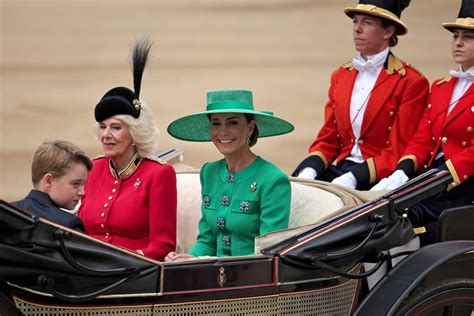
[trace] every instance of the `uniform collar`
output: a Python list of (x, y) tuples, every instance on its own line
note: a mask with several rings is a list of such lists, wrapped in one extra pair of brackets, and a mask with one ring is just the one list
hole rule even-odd
[[(406, 71), (405, 66), (404, 66), (402, 61), (397, 57), (389, 50), (387, 57), (384, 63), (384, 67), (387, 74), (390, 75), (397, 73), (402, 76), (402, 77), (406, 75)], [(350, 62), (343, 64), (342, 67), (350, 71), (354, 69), (352, 62)]]
[(125, 180), (132, 176), (134, 173), (138, 168), (142, 160), (141, 156), (137, 152), (132, 158), (131, 160), (125, 168), (117, 173), (113, 165), (113, 163), (111, 159), (109, 161), (109, 168), (111, 173), (114, 178), (119, 178), (123, 180)]

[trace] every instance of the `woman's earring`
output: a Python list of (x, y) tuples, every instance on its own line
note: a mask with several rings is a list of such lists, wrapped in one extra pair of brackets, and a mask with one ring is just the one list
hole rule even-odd
[(248, 146), (250, 143), (250, 135), (248, 135), (247, 138), (246, 142)]

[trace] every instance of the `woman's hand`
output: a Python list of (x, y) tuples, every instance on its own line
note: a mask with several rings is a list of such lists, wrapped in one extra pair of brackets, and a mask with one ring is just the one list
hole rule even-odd
[(193, 259), (197, 258), (193, 255), (189, 254), (179, 254), (175, 252), (171, 252), (169, 253), (168, 253), (164, 260), (165, 262), (184, 261)]

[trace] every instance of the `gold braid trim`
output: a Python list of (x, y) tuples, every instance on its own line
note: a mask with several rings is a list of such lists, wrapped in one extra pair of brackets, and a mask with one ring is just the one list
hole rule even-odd
[(369, 158), (367, 161), (367, 164), (369, 172), (369, 184), (372, 184), (376, 182), (376, 171), (375, 162), (373, 158)]
[(443, 78), (436, 83), (437, 85), (438, 86), (444, 83), (445, 83), (449, 82), (452, 78), (451, 76), (447, 76)]
[(341, 66), (342, 67), (350, 71), (351, 71), (355, 68), (354, 67), (352, 63), (352, 61), (350, 61), (346, 63)]
[(386, 71), (389, 75), (393, 74), (394, 72), (398, 72), (402, 77), (406, 75), (406, 71), (403, 64), (401, 60), (392, 54), (390, 53), (388, 57), (388, 63)]
[(450, 173), (453, 178), (453, 182), (449, 184), (447, 189), (448, 191), (459, 185), (461, 182), (453, 164), (451, 160), (452, 159), (450, 159), (446, 161), (446, 165)]

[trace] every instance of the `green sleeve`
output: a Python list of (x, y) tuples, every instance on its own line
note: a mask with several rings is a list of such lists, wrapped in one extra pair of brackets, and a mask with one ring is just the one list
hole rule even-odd
[(260, 231), (260, 235), (277, 230), (288, 229), (291, 200), (291, 186), (287, 175), (280, 173), (269, 181), (268, 185), (262, 190), (261, 203)]
[[(199, 231), (197, 241), (193, 246), (187, 253), (197, 256), (204, 256), (206, 255), (211, 256), (215, 256), (217, 247), (216, 244), (216, 237), (212, 231), (205, 218), (203, 211), (203, 203), (201, 203), (201, 213), (202, 215), (198, 225)], [(204, 174), (205, 168), (207, 164), (204, 164), (200, 172), (200, 178), (201, 188), (204, 188)]]

